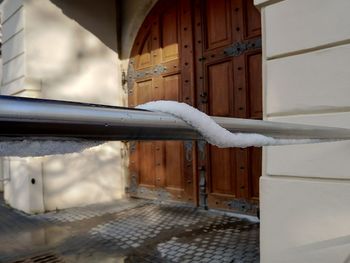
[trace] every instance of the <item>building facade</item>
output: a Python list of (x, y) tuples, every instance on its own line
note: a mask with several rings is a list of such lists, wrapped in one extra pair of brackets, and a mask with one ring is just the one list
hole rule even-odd
[[(253, 2), (240, 0), (190, 1), (139, 0), (119, 1), (108, 0), (101, 3), (78, 0), (7, 0), (2, 3), (3, 49), (3, 76), (1, 94), (99, 103), (132, 107), (148, 100), (164, 98), (185, 101), (212, 115), (252, 118), (275, 121), (349, 128), (348, 95), (350, 83), (349, 48), (350, 38), (349, 1), (289, 0), (257, 0)], [(348, 142), (335, 142), (309, 145), (265, 147), (262, 154), (257, 150), (219, 150), (192, 143), (173, 143), (126, 144), (114, 142), (81, 154), (35, 158), (2, 158), (2, 171), (4, 195), (7, 202), (14, 207), (29, 213), (58, 209), (123, 198), (126, 189), (129, 194), (137, 197), (170, 199), (210, 208), (256, 214), (259, 202), (261, 221), (261, 262), (349, 262), (350, 211), (349, 202)]]
[[(88, 4), (84, 1), (71, 3), (67, 1), (13, 1), (3, 1), (3, 74), (1, 95), (10, 95), (98, 103), (125, 106), (125, 93), (121, 87), (121, 62), (118, 56), (116, 7), (115, 1), (104, 1), (103, 5)], [(57, 156), (38, 158), (3, 158), (4, 192), (5, 200), (12, 206), (29, 213), (41, 212), (113, 200), (124, 196), (125, 178), (123, 159), (125, 152), (124, 144), (120, 142), (113, 142), (83, 153), (64, 156)], [(34, 178), (35, 184), (31, 183)]]
[[(348, 89), (350, 82), (349, 73), (349, 42), (350, 32), (347, 26), (350, 22), (347, 13), (350, 7), (349, 1), (309, 1), (288, 0), (284, 1), (254, 1), (260, 8), (262, 16), (264, 47), (263, 51), (264, 118), (268, 120), (348, 128), (350, 123), (348, 117)], [(261, 255), (264, 262), (349, 262), (349, 244), (346, 240), (350, 232), (348, 221), (350, 217), (348, 203), (349, 197), (349, 173), (347, 155), (349, 142), (334, 142), (321, 144), (279, 147), (267, 147), (264, 151), (264, 171), (260, 182), (261, 234)]]

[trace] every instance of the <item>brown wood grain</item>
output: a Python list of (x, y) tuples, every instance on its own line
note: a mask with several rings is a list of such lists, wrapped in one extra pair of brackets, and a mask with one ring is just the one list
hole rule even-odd
[[(204, 24), (201, 34), (195, 34), (195, 40), (201, 40), (204, 36), (205, 41), (196, 56), (203, 59), (197, 62), (198, 69), (204, 68), (204, 71), (197, 70), (197, 74), (201, 74), (204, 83), (200, 83), (201, 90), (197, 96), (197, 107), (211, 115), (217, 116), (262, 119), (262, 83), (261, 60), (261, 48), (247, 51), (238, 56), (225, 56), (225, 50), (235, 43), (257, 38), (261, 35), (260, 14), (251, 0), (207, 0), (201, 2), (201, 13)], [(207, 156), (207, 161), (200, 162), (207, 172), (207, 190), (209, 207), (213, 208), (228, 209), (230, 201), (237, 199), (244, 199), (254, 203), (258, 200), (259, 192), (259, 178), (261, 174), (261, 149), (219, 149), (210, 145)], [(207, 101), (203, 101), (200, 95), (204, 93), (208, 95)]]
[[(146, 18), (137, 35), (131, 53), (136, 71), (148, 70), (157, 65), (166, 66), (166, 72), (144, 76), (134, 81), (129, 96), (129, 105), (134, 106), (151, 100), (164, 99), (180, 101), (190, 104), (211, 115), (233, 117), (262, 119), (262, 88), (261, 49), (248, 50), (237, 56), (228, 56), (226, 50), (233, 44), (238, 42), (258, 39), (261, 35), (260, 14), (253, 4), (253, 0), (180, 0), (172, 1), (160, 0)], [(254, 148), (244, 149), (222, 149), (212, 146), (205, 146), (205, 158), (201, 159), (197, 148), (193, 147), (189, 154), (191, 160), (186, 160), (184, 142), (138, 142), (136, 151), (130, 154), (130, 174), (136, 176), (139, 185), (154, 190), (160, 189), (168, 193), (171, 199), (199, 204), (199, 170), (206, 170), (208, 202), (210, 208), (229, 209), (231, 200), (242, 199), (256, 203), (259, 197), (259, 178), (261, 174), (261, 149)]]
[[(192, 45), (191, 2), (179, 0), (177, 1), (160, 1), (154, 8), (143, 23), (137, 36), (132, 51), (132, 58), (137, 72), (144, 70), (151, 70), (156, 66), (164, 66), (167, 70), (161, 74), (150, 74), (134, 81), (133, 89), (129, 96), (129, 102), (134, 106), (153, 100), (167, 100), (184, 101), (193, 105), (194, 97), (193, 72)], [(192, 203), (195, 199), (193, 186), (194, 180), (192, 161), (186, 162), (184, 156), (184, 142), (165, 141), (167, 142), (154, 141), (152, 142), (139, 142), (136, 151), (131, 154), (130, 174), (137, 174), (139, 186), (154, 191), (153, 197), (156, 198), (159, 192), (167, 192), (171, 199)], [(130, 194), (142, 198), (142, 193), (138, 191)]]

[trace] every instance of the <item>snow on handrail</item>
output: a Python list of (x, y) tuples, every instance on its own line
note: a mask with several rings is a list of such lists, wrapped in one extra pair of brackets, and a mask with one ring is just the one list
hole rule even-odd
[(106, 141), (121, 140), (207, 140), (211, 143), (220, 147), (239, 147), (292, 144), (299, 143), (310, 143), (350, 139), (350, 133), (349, 129), (274, 122), (221, 117), (210, 117), (186, 104), (170, 101), (154, 102), (139, 106), (144, 109), (137, 109), (82, 103), (14, 97), (8, 96), (0, 96), (0, 156), (36, 156), (79, 151)]
[[(207, 142), (220, 148), (237, 147), (243, 148), (252, 146), (259, 147), (263, 146), (286, 145), (297, 144), (316, 143), (326, 141), (319, 139), (312, 139), (308, 138), (304, 139), (297, 138), (295, 139), (289, 138), (287, 139), (275, 138), (254, 132), (255, 133), (244, 133), (240, 132), (234, 133), (222, 127), (215, 122), (213, 118), (187, 104), (174, 101), (152, 101), (139, 106), (137, 108), (160, 112), (170, 114), (183, 120), (200, 133)], [(328, 142), (331, 139), (327, 139)]]

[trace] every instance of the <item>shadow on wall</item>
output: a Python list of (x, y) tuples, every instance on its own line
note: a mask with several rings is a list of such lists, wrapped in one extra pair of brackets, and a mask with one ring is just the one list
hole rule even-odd
[[(119, 62), (117, 54), (116, 23), (116, 1), (112, 0), (97, 1), (75, 0), (29, 0), (25, 2), (23, 15), (25, 22), (25, 85), (38, 91), (40, 98), (98, 103), (123, 106), (125, 94), (121, 87)], [(113, 142), (80, 154), (47, 157), (40, 159), (28, 158), (14, 163), (11, 158), (11, 164), (13, 168), (11, 172), (11, 181), (7, 182), (7, 189), (11, 189), (4, 194), (10, 200), (11, 205), (25, 211), (33, 212), (44, 210), (51, 210), (115, 200), (124, 196), (124, 161), (121, 157), (121, 152), (123, 145), (119, 142)], [(32, 178), (36, 180), (35, 184), (30, 183)]]
[(42, 180), (44, 209), (48, 211), (76, 206), (81, 206), (95, 203), (106, 202), (124, 197), (124, 181), (122, 167), (122, 161), (120, 148), (115, 142), (106, 144), (86, 150), (82, 153), (76, 153), (72, 154), (51, 156), (45, 157), (42, 166), (43, 176)]
[(114, 51), (119, 54), (119, 58), (123, 60), (129, 58), (132, 45), (142, 23), (149, 12), (158, 0), (105, 0), (100, 2), (81, 0), (49, 0), (54, 4), (61, 9), (64, 14), (75, 21), (102, 41), (107, 46)]
[(97, 103), (120, 106), (125, 105), (125, 93), (121, 87), (121, 76), (120, 65), (117, 52), (116, 25), (116, 2), (112, 0), (107, 0), (95, 5), (95, 1), (67, 0), (32, 0), (27, 2), (26, 9), (26, 28), (28, 32), (26, 44), (27, 49), (26, 53), (27, 61), (26, 69), (28, 77), (29, 86), (36, 87), (41, 93), (41, 98)]
[[(296, 254), (304, 256), (306, 258), (311, 254), (317, 254), (321, 252), (319, 251), (323, 251), (331, 249), (335, 249), (341, 247), (349, 247), (350, 241), (350, 235), (346, 235), (344, 236), (340, 236), (333, 238), (320, 241), (300, 246), (299, 246), (293, 249)], [(343, 263), (350, 263), (350, 254), (344, 259)]]
[(54, 4), (59, 7), (66, 16), (74, 20), (84, 28), (89, 31), (101, 40), (104, 44), (117, 53), (118, 53), (117, 26), (117, 0), (105, 0), (101, 2), (96, 1), (76, 0), (49, 0)]

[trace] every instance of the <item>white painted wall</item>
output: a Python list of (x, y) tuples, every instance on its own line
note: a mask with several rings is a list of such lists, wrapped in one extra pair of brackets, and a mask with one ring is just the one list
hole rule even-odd
[[(39, 95), (38, 91), (33, 90), (29, 90), (25, 84), (26, 68), (25, 64), (26, 58), (24, 34), (25, 27), (24, 4), (24, 0), (6, 0), (1, 4), (2, 12), (2, 37), (3, 41), (2, 52), (2, 68), (3, 70), (0, 93), (2, 95), (12, 95), (38, 97)], [(27, 212), (34, 213), (44, 211), (42, 188), (42, 181), (41, 164), (40, 160), (31, 158), (5, 158), (3, 164), (3, 183), (4, 197), (7, 203), (16, 208)], [(31, 184), (31, 179), (35, 179), (35, 184)]]
[[(264, 105), (265, 119), (273, 121), (310, 124), (350, 128), (350, 56), (350, 30), (349, 1), (345, 0), (326, 1), (312, 0), (308, 1), (298, 0), (270, 1), (254, 0), (261, 8), (263, 29)], [(337, 142), (311, 145), (268, 147), (264, 150), (264, 172), (260, 182), (261, 230), (261, 262), (293, 262), (348, 262), (350, 258), (350, 205), (350, 177), (348, 159), (350, 142)]]
[(26, 29), (25, 33), (27, 54), (27, 73), (32, 86), (35, 86), (41, 90), (41, 97), (52, 99), (57, 99), (107, 104), (112, 105), (123, 105), (124, 94), (120, 92), (120, 65), (117, 52), (116, 19), (116, 8), (114, 0), (108, 0), (99, 5), (91, 1), (78, 1), (56, 0), (52, 1), (42, 0), (26, 0)]
[(3, 15), (2, 26), (2, 55), (3, 59), (2, 63), (3, 71), (2, 82), (0, 94), (5, 95), (14, 95), (24, 91), (25, 87), (24, 82), (25, 70), (24, 59), (25, 55), (24, 48), (24, 23), (23, 0), (15, 0), (11, 1), (7, 0), (2, 3), (2, 11)]
[(41, 175), (42, 164), (40, 158), (5, 158), (4, 163), (5, 178), (4, 185), (4, 198), (12, 207), (30, 213), (38, 213), (43, 211), (44, 207), (42, 191), (43, 183)]
[[(4, 38), (8, 39), (3, 50), (8, 66), (4, 65), (4, 84), (1, 89), (2, 94), (107, 104), (120, 106), (125, 105), (126, 95), (121, 86), (121, 64), (117, 51), (117, 10), (115, 0), (106, 0), (98, 4), (93, 1), (45, 0), (5, 0), (4, 9), (8, 21), (4, 23)], [(30, 213), (64, 208), (114, 200), (123, 197), (126, 181), (124, 153), (124, 145), (118, 141), (86, 151), (82, 154), (73, 154), (40, 158), (6, 159), (4, 176), (9, 179), (5, 184), (5, 200), (14, 207)], [(36, 179), (36, 185), (31, 184), (31, 178)], [(40, 165), (40, 169), (31, 168)]]
[[(122, 33), (122, 62), (118, 56), (117, 23), (117, 9), (114, 0), (107, 0), (97, 5), (94, 1), (74, 0), (5, 0), (3, 4), (4, 14), (4, 44), (3, 48), (4, 64), (4, 81), (0, 90), (0, 94), (97, 103), (113, 105), (127, 105), (127, 96), (121, 86), (121, 64), (127, 65), (129, 54), (135, 37), (144, 19), (157, 0), (138, 0), (122, 1), (122, 21), (124, 25)], [(17, 159), (7, 158), (4, 165), (5, 189), (5, 199), (12, 206), (27, 212), (38, 212), (37, 206), (43, 205), (41, 211), (59, 209), (112, 200), (124, 197), (124, 189), (127, 183), (127, 154), (123, 143), (114, 142), (79, 155), (75, 154), (40, 158), (41, 169), (26, 175), (25, 180), (24, 173), (33, 160), (29, 159)], [(37, 203), (29, 199), (35, 188), (22, 184), (23, 189), (13, 186), (19, 181), (29, 183), (29, 178), (35, 178), (37, 182), (42, 182), (42, 190), (37, 192), (43, 200)], [(25, 205), (19, 203), (19, 198), (29, 200)], [(16, 194), (21, 190), (21, 195)]]

